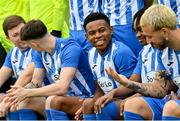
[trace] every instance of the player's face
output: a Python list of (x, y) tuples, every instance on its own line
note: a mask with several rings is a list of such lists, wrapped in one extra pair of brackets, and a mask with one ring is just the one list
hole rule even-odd
[(163, 34), (161, 30), (155, 31), (151, 28), (153, 27), (148, 26), (142, 27), (144, 37), (145, 35), (146, 37), (147, 42), (151, 44), (152, 46), (157, 48), (161, 50), (162, 50), (167, 47), (167, 43)]
[(139, 41), (143, 47), (144, 46), (147, 45), (146, 37), (142, 34), (142, 30), (140, 26), (141, 25), (136, 25), (136, 22), (137, 18), (136, 20), (135, 18), (134, 23), (133, 29), (136, 34), (136, 36), (139, 40)]
[(40, 43), (40, 39), (36, 40), (32, 39), (34, 40), (30, 40), (26, 41), (29, 47), (35, 50), (40, 51), (44, 51), (42, 47), (42, 44)]
[(97, 20), (93, 21), (87, 24), (86, 29), (86, 36), (87, 38), (94, 47), (96, 47), (96, 48), (100, 54), (104, 54), (108, 48), (110, 42), (112, 38), (112, 34), (113, 30), (111, 26), (109, 26), (107, 22), (103, 20)]
[(12, 41), (14, 45), (20, 49), (23, 49), (21, 50), (26, 49), (28, 48), (28, 47), (26, 43), (27, 42), (22, 41), (20, 38), (20, 32), (21, 28), (26, 24), (22, 23), (13, 28), (9, 30), (8, 31), (8, 37), (7, 38)]

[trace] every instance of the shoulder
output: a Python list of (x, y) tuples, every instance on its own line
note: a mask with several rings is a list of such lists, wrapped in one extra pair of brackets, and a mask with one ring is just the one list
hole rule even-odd
[(116, 54), (119, 54), (117, 53), (125, 55), (128, 54), (133, 54), (133, 53), (129, 47), (123, 43), (118, 41), (113, 41), (112, 45), (112, 49), (114, 49)]

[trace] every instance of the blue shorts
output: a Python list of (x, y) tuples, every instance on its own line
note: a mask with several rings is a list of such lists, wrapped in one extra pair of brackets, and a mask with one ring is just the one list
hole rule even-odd
[(74, 39), (83, 49), (86, 53), (87, 55), (88, 52), (92, 47), (91, 43), (89, 41), (88, 39), (87, 41), (84, 30), (77, 30), (79, 31), (74, 30), (70, 30), (70, 39)]
[(134, 53), (136, 56), (137, 57), (142, 48), (142, 47), (139, 41), (138, 42), (138, 38), (137, 38), (135, 33), (134, 32), (132, 28), (132, 24), (127, 24), (129, 25), (119, 25), (113, 26), (114, 34), (113, 32), (113, 37), (115, 37), (117, 41), (119, 41), (123, 43), (129, 47)]
[(164, 106), (167, 101), (166, 99), (162, 99), (147, 97), (142, 97), (149, 106), (153, 114), (153, 115), (152, 119), (155, 120), (162, 120), (162, 114), (163, 108)]

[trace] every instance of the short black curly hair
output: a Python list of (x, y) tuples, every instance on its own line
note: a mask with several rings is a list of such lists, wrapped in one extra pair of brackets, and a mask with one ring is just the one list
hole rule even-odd
[(98, 20), (105, 20), (108, 24), (110, 27), (110, 21), (108, 17), (103, 13), (97, 12), (93, 12), (91, 13), (85, 18), (83, 27), (84, 27), (85, 32), (86, 30), (86, 28), (87, 24), (93, 21)]

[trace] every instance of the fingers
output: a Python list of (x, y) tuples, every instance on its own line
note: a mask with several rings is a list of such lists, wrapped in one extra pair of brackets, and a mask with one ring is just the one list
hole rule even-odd
[(108, 74), (109, 75), (117, 81), (119, 80), (119, 76), (117, 72), (115, 71), (110, 67), (109, 67), (105, 69), (107, 70), (106, 71)]
[(175, 100), (178, 99), (177, 96), (177, 94), (172, 91), (171, 92), (171, 99)]
[(104, 106), (104, 104), (102, 103), (104, 103), (106, 99), (104, 98), (100, 98), (95, 102), (94, 107), (94, 112), (98, 114), (99, 113), (101, 113), (101, 108), (105, 107)]
[(15, 90), (19, 88), (21, 86), (11, 86), (11, 89), (7, 91), (7, 93), (11, 93)]
[(18, 104), (17, 103), (15, 104), (10, 107), (10, 111), (12, 112), (17, 111)]
[(121, 100), (120, 107), (120, 116), (123, 116), (124, 106), (125, 100)]
[(170, 77), (169, 73), (167, 72), (168, 71), (162, 70), (158, 72), (154, 75), (160, 78), (167, 79), (171, 78)]
[(83, 115), (82, 116), (83, 112), (82, 111), (82, 107), (76, 111), (74, 119), (79, 120), (81, 120)]

